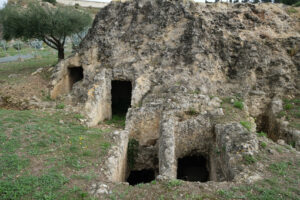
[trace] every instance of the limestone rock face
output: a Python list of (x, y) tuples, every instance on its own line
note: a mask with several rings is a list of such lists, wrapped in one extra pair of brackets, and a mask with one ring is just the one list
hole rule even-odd
[[(245, 101), (244, 111), (248, 117), (257, 117), (265, 113), (273, 98), (299, 95), (300, 47), (300, 34), (296, 31), (297, 21), (290, 18), (282, 6), (278, 4), (204, 4), (180, 0), (135, 0), (123, 2), (113, 2), (99, 11), (88, 34), (82, 42), (77, 53), (59, 63), (53, 77), (51, 98), (69, 93), (88, 119), (88, 126), (94, 126), (100, 121), (111, 118), (112, 114), (111, 87), (114, 80), (130, 81), (132, 85), (131, 106), (127, 112), (126, 129), (130, 137), (139, 141), (140, 146), (158, 148), (154, 156), (158, 156), (159, 174), (172, 178), (176, 177), (176, 169), (177, 159), (193, 153), (211, 156), (217, 144), (238, 144), (242, 142), (248, 145), (248, 149), (257, 149), (257, 144), (253, 130), (247, 136), (238, 124), (230, 125), (238, 135), (233, 135), (227, 131), (227, 125), (216, 125), (214, 118), (230, 119), (221, 108), (221, 97), (237, 96)], [(229, 159), (236, 159), (229, 154), (224, 154), (224, 163), (234, 169), (238, 162)], [(211, 180), (233, 179), (233, 172), (224, 173), (223, 179), (215, 173)], [(71, 68), (82, 68), (82, 78), (72, 77)], [(235, 119), (230, 122), (241, 122)], [(210, 169), (216, 171), (221, 169)]]

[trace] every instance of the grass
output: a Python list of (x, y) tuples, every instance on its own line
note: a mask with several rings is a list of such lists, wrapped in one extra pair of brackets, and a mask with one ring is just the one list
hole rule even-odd
[(179, 186), (181, 186), (183, 182), (181, 180), (175, 179), (174, 180), (170, 180), (167, 184), (168, 187), (171, 188)]
[(65, 108), (65, 104), (64, 103), (60, 103), (56, 105), (56, 109), (64, 109)]
[(22, 62), (17, 62), (1, 63), (0, 72), (0, 80), (10, 82), (8, 83), (22, 81), (22, 77), (20, 80), (20, 76), (14, 77), (15, 78), (11, 78), (7, 77), (11, 74), (17, 74), (15, 73), (21, 74), (24, 78), (29, 75), (36, 70), (41, 67), (52, 66), (56, 64), (57, 62), (57, 56), (52, 54), (48, 54), (38, 58), (37, 58), (26, 60)]
[(125, 128), (125, 124), (126, 116), (124, 115), (114, 115), (113, 114), (112, 119), (108, 120), (105, 121), (106, 124), (115, 126), (116, 127), (121, 128)]
[(254, 164), (257, 160), (251, 155), (244, 155), (243, 157), (246, 164), (251, 165), (249, 164)]
[(267, 137), (267, 134), (264, 132), (262, 131), (256, 134), (260, 137)]
[[(5, 52), (1, 47), (0, 50), (0, 58), (2, 57), (13, 56), (21, 54), (21, 55), (30, 54), (34, 54), (35, 52), (35, 50), (31, 48), (24, 48), (19, 51), (11, 47), (12, 48), (8, 48)], [(41, 51), (43, 50), (38, 50)]]
[(291, 14), (299, 12), (294, 8), (292, 7), (287, 10), (288, 14)]
[(267, 169), (270, 174), (269, 177), (265, 178), (264, 179), (253, 184), (246, 185), (242, 185), (237, 187), (233, 187), (227, 190), (219, 190), (218, 193), (221, 199), (243, 199), (256, 200), (279, 199), (299, 199), (300, 195), (300, 190), (299, 186), (300, 182), (300, 174), (299, 172), (300, 162), (299, 158), (294, 160), (289, 161), (285, 161), (275, 162), (270, 164)]
[(188, 111), (184, 112), (188, 115), (194, 116), (199, 114), (199, 112), (197, 112), (195, 108), (190, 107)]
[(233, 105), (234, 107), (239, 109), (243, 110), (244, 106), (244, 103), (242, 101), (238, 101), (236, 100)]
[[(106, 135), (104, 130), (93, 128), (88, 128), (80, 125), (75, 114), (65, 114), (59, 111), (52, 113), (48, 113), (37, 111), (17, 111), (0, 109), (0, 200), (13, 199), (89, 199), (85, 186), (96, 178), (93, 172), (97, 170), (103, 161), (101, 158), (106, 155), (111, 146), (110, 140)], [(63, 124), (58, 122), (63, 119)], [(86, 172), (91, 173), (88, 176)]]
[(264, 142), (260, 142), (260, 145), (264, 150), (267, 146), (268, 145)]
[(287, 120), (289, 121), (289, 126), (296, 129), (300, 130), (300, 99), (296, 97), (297, 98), (289, 99), (285, 99), (283, 102), (283, 107), (285, 109), (281, 111), (281, 112), (276, 116), (280, 118), (284, 117)]
[(247, 121), (242, 121), (239, 123), (249, 131), (251, 130), (251, 123)]

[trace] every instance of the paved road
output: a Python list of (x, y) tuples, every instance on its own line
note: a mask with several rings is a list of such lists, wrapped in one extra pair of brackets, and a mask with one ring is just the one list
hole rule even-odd
[(22, 59), (30, 59), (35, 57), (31, 54), (27, 54), (25, 55), (19, 55), (11, 56), (0, 58), (0, 63), (3, 63), (16, 61), (21, 58)]

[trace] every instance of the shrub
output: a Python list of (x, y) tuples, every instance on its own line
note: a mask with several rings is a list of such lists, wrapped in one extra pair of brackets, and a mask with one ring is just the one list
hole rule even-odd
[(251, 130), (251, 123), (247, 121), (242, 121), (239, 123), (249, 131)]
[(16, 41), (13, 45), (13, 48), (17, 50), (21, 50), (24, 46), (24, 43), (20, 41)]
[(30, 42), (30, 46), (33, 48), (37, 49), (41, 49), (43, 46), (43, 42), (39, 40), (34, 40)]
[(9, 46), (5, 40), (1, 40), (0, 43), (0, 49), (1, 47), (4, 51), (8, 50)]
[(244, 105), (242, 101), (235, 101), (233, 105), (234, 107), (242, 110), (244, 107)]
[(299, 0), (281, 0), (280, 2), (287, 5), (292, 5), (298, 3)]
[(300, 7), (300, 1), (299, 1), (292, 6), (299, 7)]

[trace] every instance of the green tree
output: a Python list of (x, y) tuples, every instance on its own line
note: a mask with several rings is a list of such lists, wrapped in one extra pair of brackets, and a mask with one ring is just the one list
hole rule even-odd
[(3, 27), (3, 39), (9, 40), (14, 38), (31, 39), (38, 39), (43, 41), (50, 47), (57, 50), (59, 59), (64, 59), (64, 48), (66, 37), (79, 32), (83, 31), (85, 27), (89, 26), (92, 20), (89, 14), (80, 11), (71, 7), (67, 7), (57, 6), (59, 7), (42, 6), (37, 3), (31, 3), (26, 8), (18, 6), (10, 5), (6, 6), (3, 10), (0, 11), (0, 22)]
[(290, 5), (297, 4), (295, 3), (300, 2), (300, 0), (280, 0), (280, 2), (284, 4)]

